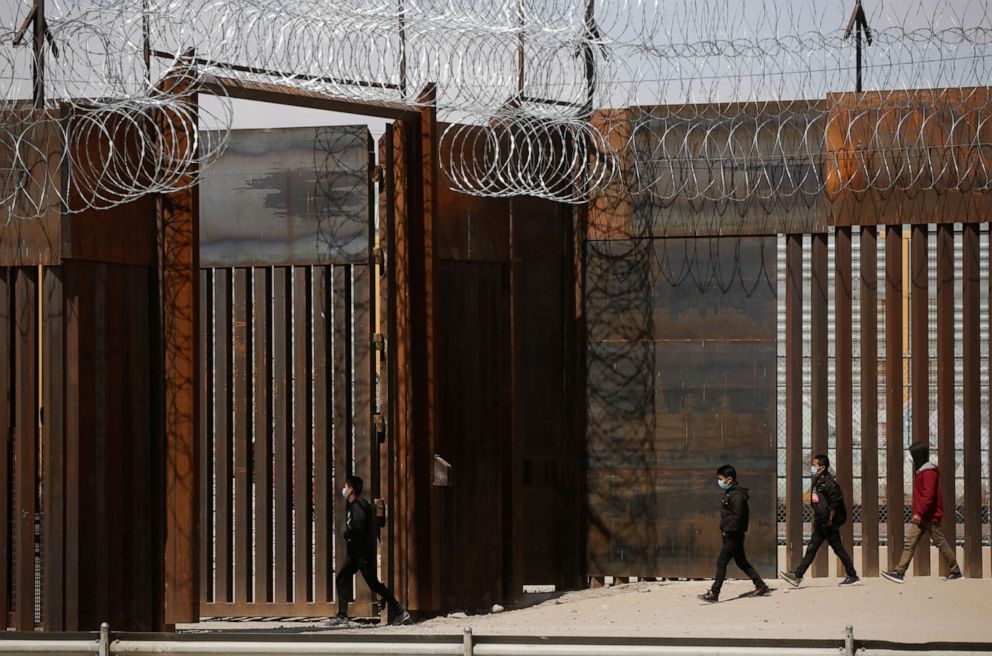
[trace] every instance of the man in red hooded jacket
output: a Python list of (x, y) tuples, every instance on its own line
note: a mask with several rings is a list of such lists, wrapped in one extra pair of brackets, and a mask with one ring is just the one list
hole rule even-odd
[(918, 442), (908, 447), (914, 466), (912, 512), (912, 522), (906, 533), (904, 549), (899, 563), (894, 570), (882, 572), (882, 576), (891, 581), (903, 584), (905, 575), (915, 551), (918, 542), (927, 532), (947, 564), (949, 572), (944, 580), (954, 580), (962, 578), (953, 547), (946, 540), (940, 526), (940, 522), (943, 516), (943, 506), (939, 483), (939, 470), (929, 459), (929, 447), (926, 443)]

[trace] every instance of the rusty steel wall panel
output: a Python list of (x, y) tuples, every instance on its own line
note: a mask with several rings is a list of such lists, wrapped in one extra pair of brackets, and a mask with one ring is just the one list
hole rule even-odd
[[(766, 154), (797, 147), (803, 137), (796, 124), (785, 123), (779, 131), (767, 129), (766, 116), (796, 113), (796, 108), (783, 103), (735, 104), (739, 118), (732, 123), (725, 120), (728, 105), (683, 105), (676, 107), (641, 107), (601, 110), (592, 115), (592, 124), (622, 153), (619, 163), (627, 180), (637, 179), (643, 186), (636, 195), (615, 184), (595, 190), (589, 204), (590, 239), (627, 239), (640, 236), (677, 237), (796, 234), (824, 231), (829, 199), (816, 189), (824, 156), (807, 150), (808, 158), (789, 159), (788, 166), (774, 167), (765, 159), (760, 166), (742, 170), (739, 160), (733, 173), (727, 170), (731, 160), (724, 160), (723, 166), (705, 163), (712, 155), (713, 135), (732, 149), (759, 146)], [(815, 116), (825, 118), (828, 108), (825, 104), (802, 110), (802, 122)], [(795, 175), (788, 177), (782, 174), (787, 170)]]
[(397, 449), (394, 442), (395, 406), (395, 302), (390, 299), (395, 292), (395, 285), (392, 281), (396, 259), (395, 248), (395, 161), (393, 150), (394, 127), (388, 124), (377, 144), (378, 159), (384, 173), (378, 184), (378, 241), (381, 257), (374, 270), (374, 279), (377, 284), (378, 332), (383, 335), (384, 346), (377, 356), (378, 383), (377, 422), (376, 428), (379, 442), (377, 468), (378, 495), (386, 505), (386, 516), (379, 528), (380, 541), (384, 548), (381, 553), (381, 580), (397, 594), (402, 594), (401, 586), (395, 584), (396, 565), (396, 547), (394, 541), (396, 535), (397, 513), (396, 458)]
[[(930, 443), (929, 428), (930, 409), (929, 404), (929, 293), (928, 238), (927, 225), (915, 225), (911, 227), (910, 246), (910, 268), (908, 273), (910, 288), (910, 339), (911, 361), (910, 379), (911, 389), (911, 442)], [(930, 543), (920, 539), (913, 561), (913, 575), (926, 576), (930, 575)]]
[(314, 324), (313, 333), (312, 361), (314, 366), (313, 377), (313, 426), (314, 528), (314, 603), (319, 604), (329, 603), (333, 598), (333, 584), (334, 574), (333, 551), (334, 537), (330, 520), (333, 512), (332, 504), (336, 501), (335, 488), (331, 479), (332, 473), (331, 416), (332, 368), (326, 366), (330, 359), (333, 342), (331, 327), (331, 280), (329, 267), (318, 266), (313, 268), (311, 305)]
[[(955, 426), (954, 300), (954, 224), (942, 224), (937, 227), (937, 396), (937, 459), (946, 474), (940, 478), (940, 493), (947, 509), (956, 506), (956, 494), (955, 475), (949, 474), (956, 471)], [(957, 523), (956, 512), (945, 512), (941, 526), (947, 536), (957, 536)], [(940, 574), (946, 575), (949, 569), (941, 557)]]
[(799, 564), (803, 554), (803, 484), (806, 477), (802, 475), (803, 457), (803, 441), (801, 432), (803, 427), (802, 316), (803, 275), (802, 270), (802, 235), (791, 234), (786, 237), (786, 326), (786, 388), (785, 392), (786, 414), (786, 567), (794, 571)]
[(214, 324), (215, 328), (213, 369), (214, 387), (214, 459), (215, 475), (214, 479), (215, 521), (215, 602), (233, 602), (232, 561), (233, 530), (232, 485), (231, 369), (231, 270), (218, 268), (214, 273)]
[[(992, 214), (992, 195), (950, 185), (951, 176), (935, 175), (926, 185), (913, 178), (920, 170), (915, 166), (893, 166), (893, 152), (900, 152), (902, 134), (912, 132), (929, 145), (926, 156), (933, 171), (960, 171), (962, 166), (989, 167), (988, 151), (940, 147), (953, 138), (960, 143), (970, 143), (985, 139), (982, 131), (988, 127), (978, 116), (990, 100), (989, 86), (974, 87), (875, 91), (863, 93), (830, 93), (827, 102), (830, 108), (826, 123), (822, 176), (827, 183), (822, 195), (830, 201), (823, 204), (824, 219), (831, 225), (863, 225), (950, 223), (983, 223)], [(855, 186), (844, 188), (846, 182), (853, 182)]]
[[(374, 443), (373, 418), (374, 411), (375, 377), (372, 344), (374, 329), (374, 312), (372, 274), (372, 267), (366, 264), (352, 266), (352, 298), (353, 364), (351, 385), (353, 404), (353, 422), (351, 436), (354, 459), (351, 472), (361, 477), (366, 487), (363, 496), (371, 502), (374, 498), (373, 461), (377, 449)], [(355, 613), (363, 615), (372, 615), (371, 592), (362, 577), (356, 577)]]
[[(162, 491), (154, 483), (162, 465), (156, 445), (161, 441), (156, 429), (151, 359), (153, 278), (148, 267), (74, 261), (63, 266), (66, 306), (72, 309), (66, 317), (65, 344), (66, 365), (65, 458), (65, 624), (71, 628), (93, 626), (104, 620), (134, 630), (153, 630), (160, 626), (161, 592), (155, 581), (155, 564), (162, 556)], [(145, 585), (133, 585), (133, 581), (146, 581)]]
[(862, 396), (861, 400), (862, 498), (862, 576), (875, 576), (879, 575), (879, 515), (878, 438), (878, 325), (877, 317), (878, 283), (877, 251), (878, 243), (877, 228), (865, 226), (860, 233), (860, 288), (861, 384)]
[[(835, 235), (835, 346), (836, 362), (835, 366), (836, 394), (836, 456), (834, 464), (836, 477), (852, 516), (841, 526), (840, 531), (844, 545), (853, 547), (853, 509), (855, 501), (853, 493), (853, 459), (854, 453), (853, 426), (853, 342), (852, 231), (850, 227), (838, 228)], [(837, 559), (838, 572), (842, 572), (840, 560)]]
[(80, 459), (79, 446), (80, 384), (79, 337), (80, 330), (79, 281), (70, 263), (64, 267), (64, 319), (65, 335), (64, 360), (65, 366), (64, 395), (65, 461), (66, 468), (64, 485), (67, 497), (65, 505), (65, 533), (67, 540), (65, 563), (65, 601), (64, 614), (66, 630), (79, 630), (80, 595), (81, 583), (79, 575), (80, 555), (78, 547), (80, 530), (80, 473), (78, 465)]
[[(332, 438), (333, 460), (333, 476), (336, 483), (350, 472), (352, 465), (351, 440), (353, 409), (351, 392), (349, 388), (352, 362), (352, 312), (350, 267), (342, 265), (332, 267), (332, 278), (333, 352), (332, 357), (333, 383), (333, 433)], [(346, 516), (337, 493), (341, 486), (335, 484), (334, 491), (335, 499), (332, 505), (333, 532), (336, 539), (342, 535), (346, 526), (345, 522)], [(340, 571), (346, 557), (346, 549), (334, 548), (334, 571)], [(335, 590), (334, 600), (339, 601)], [(349, 600), (353, 590), (348, 590)]]
[(368, 157), (370, 137), (366, 126), (232, 131), (225, 154), (203, 172), (200, 188), (200, 266), (278, 266), (362, 262), (369, 258), (370, 175)]
[(10, 365), (14, 357), (13, 345), (11, 338), (14, 332), (11, 295), (13, 290), (14, 269), (7, 267), (0, 267), (0, 363), (4, 363), (0, 368), (0, 474), (3, 478), (0, 482), (0, 564), (0, 629), (7, 630), (10, 608), (9, 599), (12, 583), (8, 565), (11, 561), (13, 541), (10, 524), (13, 496), (11, 492), (13, 459), (11, 455), (14, 412), (12, 406), (11, 390), (14, 382), (12, 378), (13, 369)]
[[(710, 577), (720, 548), (719, 516), (720, 490), (715, 486), (716, 468), (728, 462), (736, 465), (743, 485), (751, 490), (751, 527), (748, 550), (753, 563), (766, 575), (773, 575), (776, 564), (775, 515), (776, 437), (776, 304), (775, 237), (761, 238), (665, 239), (647, 241), (648, 250), (636, 242), (590, 245), (587, 303), (590, 331), (588, 473), (590, 520), (588, 573), (592, 575)], [(616, 267), (627, 267), (627, 280), (611, 275)]]
[[(198, 431), (200, 410), (199, 321), (199, 270), (197, 242), (200, 186), (192, 183), (197, 171), (191, 171), (177, 181), (185, 187), (175, 193), (159, 195), (156, 202), (159, 296), (161, 304), (161, 356), (164, 376), (161, 385), (165, 459), (165, 514), (164, 623), (197, 622), (200, 602), (198, 555), (201, 542), (196, 518), (200, 505)], [(159, 125), (187, 125), (190, 129), (165, 129), (166, 144), (180, 152), (189, 146), (198, 110), (196, 95), (189, 94), (182, 111), (166, 110), (159, 115)], [(187, 82), (174, 79), (163, 82), (166, 88), (187, 88)]]
[[(63, 352), (65, 344), (63, 290), (63, 272), (61, 267), (46, 267), (43, 271), (43, 333), (42, 337), (43, 383), (41, 406), (44, 410), (43, 416), (42, 447), (43, 456), (42, 477), (44, 484), (42, 501), (43, 569), (43, 601), (42, 619), (44, 631), (65, 631), (65, 510), (66, 504), (65, 487), (64, 374)], [(138, 349), (133, 349), (134, 359), (138, 359), (148, 352)], [(141, 416), (140, 409), (132, 415)]]
[(569, 284), (564, 263), (565, 225), (572, 217), (551, 201), (532, 199), (512, 199), (511, 204), (512, 300), (513, 390), (512, 404), (513, 428), (512, 542), (514, 548), (512, 594), (523, 595), (523, 585), (563, 585), (562, 562), (575, 545), (570, 545), (572, 516), (567, 507), (566, 487), (571, 466), (564, 455), (566, 448), (565, 394), (563, 376), (567, 360), (565, 337), (565, 287)]
[(904, 459), (903, 430), (903, 297), (902, 226), (888, 226), (885, 230), (885, 374), (886, 425), (885, 434), (886, 456), (886, 495), (887, 517), (886, 527), (888, 562), (888, 569), (894, 569), (902, 553), (905, 530), (904, 514), (905, 500), (903, 469)]
[(231, 395), (233, 467), (232, 509), (234, 514), (233, 529), (233, 600), (238, 601), (248, 601), (251, 587), (252, 573), (252, 534), (249, 528), (251, 521), (251, 497), (250, 476), (248, 468), (250, 459), (249, 448), (251, 437), (249, 426), (251, 411), (249, 396), (249, 383), (250, 379), (248, 329), (250, 318), (250, 305), (248, 280), (251, 270), (242, 268), (232, 270), (231, 293)]
[(273, 533), (272, 464), (271, 390), (272, 386), (272, 368), (271, 364), (272, 342), (270, 332), (272, 304), (271, 300), (272, 272), (270, 268), (257, 268), (253, 270), (252, 285), (252, 323), (251, 328), (252, 362), (253, 444), (253, 478), (254, 500), (252, 524), (255, 532), (254, 573), (254, 590), (252, 601), (259, 604), (273, 602), (273, 566), (271, 537)]
[(312, 524), (312, 425), (311, 421), (312, 401), (311, 397), (313, 365), (311, 358), (310, 267), (294, 267), (292, 274), (293, 294), (293, 351), (292, 370), (293, 392), (292, 480), (293, 528), (293, 599), (295, 603), (309, 601), (312, 590), (312, 562), (310, 557), (313, 533)]
[(962, 306), (963, 394), (963, 474), (964, 552), (963, 573), (970, 578), (981, 578), (983, 571), (981, 542), (982, 538), (981, 515), (982, 496), (981, 483), (981, 432), (980, 383), (980, 264), (979, 228), (977, 224), (966, 224), (963, 228)]
[[(67, 181), (68, 171), (61, 170), (60, 158), (48, 155), (63, 151), (63, 142), (61, 120), (33, 120), (39, 117), (35, 110), (4, 101), (4, 111), (15, 120), (28, 120), (22, 125), (29, 126), (17, 140), (5, 140), (0, 145), (0, 167), (9, 172), (18, 171), (31, 176), (33, 182), (24, 193), (17, 195), (13, 207), (0, 206), (0, 266), (17, 267), (58, 264), (62, 260), (63, 234), (62, 206), (59, 201), (61, 188)], [(33, 220), (18, 220), (15, 214), (25, 212), (38, 215)]]
[(35, 589), (34, 528), (36, 508), (37, 473), (37, 421), (38, 417), (37, 392), (37, 269), (33, 267), (19, 267), (15, 276), (14, 307), (15, 330), (14, 341), (14, 449), (15, 467), (14, 488), (16, 512), (14, 526), (14, 629), (31, 632), (34, 628), (34, 593)]
[(214, 600), (213, 553), (214, 537), (213, 504), (206, 501), (212, 497), (214, 471), (213, 464), (213, 373), (213, 285), (212, 270), (202, 270), (198, 272), (199, 278), (199, 300), (200, 338), (198, 342), (199, 350), (199, 367), (201, 371), (199, 430), (199, 455), (203, 470), (199, 480), (200, 485), (199, 496), (201, 501), (199, 511), (200, 534), (201, 540), (199, 547), (199, 603)]
[(77, 292), (78, 325), (76, 350), (79, 374), (78, 397), (78, 411), (72, 421), (75, 425), (79, 474), (78, 485), (78, 513), (80, 528), (78, 548), (79, 555), (78, 576), (81, 582), (79, 589), (78, 624), (85, 627), (93, 618), (94, 610), (105, 608), (108, 600), (106, 562), (86, 558), (86, 554), (105, 552), (106, 512), (100, 512), (103, 501), (104, 463), (96, 456), (103, 451), (105, 436), (105, 407), (103, 387), (106, 376), (102, 355), (105, 350), (106, 338), (104, 329), (106, 297), (104, 267), (80, 263), (70, 269), (69, 278)]
[[(653, 246), (649, 240), (586, 242), (585, 308), (587, 313), (586, 394), (588, 398), (586, 442), (587, 461), (586, 486), (588, 508), (586, 548), (588, 576), (636, 575), (635, 567), (656, 575), (657, 565), (646, 551), (656, 538), (653, 528), (646, 522), (635, 520), (643, 498), (647, 493), (653, 497), (655, 351), (651, 324), (652, 308), (651, 264), (653, 259)], [(634, 561), (629, 557), (635, 544), (640, 551)], [(621, 543), (623, 552), (614, 548), (614, 541)]]
[[(811, 235), (812, 256), (811, 265), (810, 329), (811, 333), (811, 455), (824, 454), (828, 452), (828, 304), (828, 240), (826, 232)], [(828, 549), (821, 549), (814, 560), (811, 573), (812, 577), (825, 577), (828, 573)]]
[(290, 483), (292, 468), (291, 437), (292, 405), (291, 364), (292, 357), (290, 339), (292, 329), (290, 302), (292, 297), (290, 267), (274, 267), (272, 279), (273, 296), (271, 329), (273, 337), (272, 419), (273, 425), (273, 513), (274, 599), (276, 603), (290, 603), (293, 588), (291, 559), (292, 537)]
[(504, 553), (508, 484), (510, 425), (509, 378), (510, 374), (509, 279), (507, 268), (503, 264), (454, 261), (437, 262), (437, 390), (438, 444), (436, 453), (451, 464), (450, 485), (433, 487), (440, 499), (440, 564), (438, 575), (444, 581), (440, 601), (442, 608), (484, 608), (503, 601), (506, 564)]

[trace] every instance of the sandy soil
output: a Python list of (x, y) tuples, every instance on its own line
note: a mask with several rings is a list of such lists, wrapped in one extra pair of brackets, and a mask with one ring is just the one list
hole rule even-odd
[[(709, 581), (645, 581), (566, 593), (528, 595), (529, 606), (500, 613), (436, 618), (408, 627), (329, 629), (321, 622), (212, 622), (178, 627), (187, 630), (230, 630), (234, 631), (404, 633), (427, 634), (460, 634), (467, 625), (478, 635), (535, 635), (680, 637), (773, 638), (795, 637), (841, 639), (847, 625), (853, 625), (856, 638), (917, 642), (944, 641), (992, 641), (992, 584), (989, 549), (985, 548), (985, 578), (944, 582), (939, 576), (908, 578), (902, 586), (879, 578), (864, 579), (862, 587), (838, 588), (839, 578), (807, 578), (798, 590), (781, 580), (769, 580), (773, 594), (763, 598), (734, 598), (753, 588), (749, 581), (729, 580), (725, 586), (720, 604), (706, 604), (695, 597), (709, 588)], [(855, 550), (855, 563), (860, 562), (860, 550)], [(732, 565), (730, 575), (739, 577)]]
[(721, 603), (710, 605), (698, 600), (695, 595), (708, 589), (708, 582), (637, 583), (567, 594), (526, 609), (461, 619), (440, 617), (405, 629), (417, 633), (456, 633), (470, 625), (476, 634), (525, 634), (608, 636), (613, 635), (638, 636), (756, 638), (769, 637), (842, 638), (846, 625), (853, 625), (856, 637), (913, 642), (961, 640), (992, 642), (992, 580), (969, 580), (946, 583), (936, 578), (910, 580), (902, 586), (875, 578), (856, 588), (837, 588), (838, 579), (811, 579), (795, 590), (780, 580), (772, 583), (774, 591), (768, 598), (733, 598), (753, 588), (749, 582), (731, 581), (725, 587)]

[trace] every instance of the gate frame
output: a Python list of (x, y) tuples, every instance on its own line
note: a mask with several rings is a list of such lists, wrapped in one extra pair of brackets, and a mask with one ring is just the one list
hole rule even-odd
[[(194, 184), (176, 193), (161, 196), (157, 207), (162, 298), (172, 302), (162, 304), (164, 429), (166, 440), (166, 535), (164, 624), (170, 628), (179, 623), (194, 623), (200, 618), (199, 563), (200, 414), (199, 391), (201, 373), (197, 358), (199, 346), (198, 186)], [(390, 119), (401, 125), (410, 136), (404, 143), (403, 173), (411, 188), (403, 223), (410, 222), (410, 233), (420, 232), (426, 240), (422, 249), (407, 247), (403, 254), (393, 254), (410, 266), (405, 295), (400, 291), (396, 312), (402, 313), (408, 326), (421, 326), (428, 336), (433, 334), (433, 314), (426, 303), (432, 299), (431, 234), (431, 203), (435, 183), (433, 172), (436, 115), (434, 86), (429, 84), (422, 95), (425, 107), (413, 108), (402, 103), (353, 101), (272, 84), (251, 82), (218, 76), (202, 78), (202, 94)], [(387, 449), (394, 443), (413, 444), (413, 435), (427, 433), (433, 442), (434, 418), (413, 417), (412, 406), (425, 403), (419, 397), (425, 392), (410, 385), (407, 373), (416, 376), (412, 368), (431, 370), (430, 363), (409, 363), (412, 345), (406, 333), (407, 348), (399, 344), (400, 364), (414, 398), (400, 404), (397, 422)], [(386, 556), (386, 580), (412, 611), (437, 608), (438, 580), (427, 595), (416, 587), (416, 581), (429, 580), (431, 561), (416, 557), (417, 573), (401, 582), (389, 565), (393, 560)], [(382, 553), (392, 554), (391, 543), (420, 544), (427, 540), (436, 542), (436, 534), (412, 520), (388, 530)], [(374, 291), (375, 253), (371, 239), (369, 253), (370, 286)], [(375, 392), (375, 354), (380, 352), (375, 342), (371, 346), (373, 404)], [(371, 298), (371, 321), (375, 321), (375, 299)], [(421, 290), (409, 283), (420, 280), (426, 281)], [(391, 518), (400, 514), (387, 507), (386, 514)], [(375, 491), (380, 481), (370, 481), (370, 490)], [(423, 169), (410, 165), (423, 160)], [(421, 158), (426, 144), (429, 155)]]

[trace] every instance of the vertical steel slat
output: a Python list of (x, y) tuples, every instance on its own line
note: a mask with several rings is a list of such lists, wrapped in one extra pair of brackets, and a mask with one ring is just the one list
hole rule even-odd
[[(852, 282), (852, 231), (850, 227), (841, 227), (835, 232), (835, 362), (836, 396), (836, 452), (835, 473), (849, 510), (848, 521), (841, 526), (840, 532), (844, 546), (853, 550), (854, 501), (853, 490), (853, 343), (852, 320), (853, 293)], [(838, 573), (843, 571), (838, 560)]]
[(982, 500), (981, 479), (981, 433), (980, 382), (980, 263), (979, 229), (978, 224), (965, 224), (963, 228), (963, 297), (962, 301), (963, 321), (963, 360), (964, 496), (963, 500), (964, 518), (964, 574), (970, 578), (981, 578), (983, 573), (981, 511)]
[(888, 566), (891, 570), (896, 566), (903, 550), (905, 495), (903, 485), (903, 367), (902, 226), (887, 226), (885, 241), (885, 270), (886, 286), (885, 290), (886, 418), (886, 486)]
[[(929, 443), (929, 295), (928, 240), (927, 225), (912, 225), (910, 240), (911, 258), (909, 276), (910, 286), (911, 410), (911, 441)], [(929, 541), (920, 540), (914, 558), (914, 575), (930, 575), (930, 548)]]
[(803, 428), (802, 403), (802, 235), (788, 235), (786, 259), (786, 474), (786, 532), (787, 566), (790, 571), (795, 569), (802, 559), (803, 547), (803, 486), (805, 479), (803, 473), (802, 432)]
[[(812, 455), (827, 453), (828, 443), (828, 297), (828, 246), (826, 233), (812, 234), (811, 287), (811, 413), (812, 424), (811, 439)], [(811, 569), (812, 577), (824, 577), (828, 575), (828, 549), (821, 549), (817, 554)]]
[[(942, 224), (937, 227), (937, 454), (941, 474), (940, 485), (945, 511), (942, 526), (951, 544), (955, 546), (957, 532), (956, 509), (957, 505), (955, 479), (956, 462), (955, 431), (955, 408), (954, 303), (955, 291), (954, 268), (954, 224)], [(940, 559), (940, 573), (945, 576), (950, 568)]]
[(878, 419), (878, 297), (877, 227), (869, 226), (861, 229), (860, 267), (861, 277), (860, 312), (861, 358), (862, 501), (862, 574), (866, 576), (878, 576), (880, 567), (879, 558), (879, 536)]

